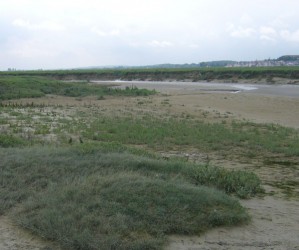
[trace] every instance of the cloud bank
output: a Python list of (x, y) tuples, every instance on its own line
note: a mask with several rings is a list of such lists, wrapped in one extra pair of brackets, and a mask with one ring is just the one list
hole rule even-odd
[(140, 0), (129, 0), (125, 1), (117, 0), (79, 0), (75, 1), (65, 0), (12, 0), (8, 1), (0, 0), (0, 71), (8, 68), (31, 69), (43, 68), (47, 69), (115, 65), (142, 65), (166, 63), (196, 63), (203, 61), (228, 59), (235, 60), (250, 60), (270, 58), (275, 58), (285, 54), (296, 54), (299, 49), (299, 17), (296, 10), (299, 10), (299, 1), (295, 0), (255, 0), (243, 2), (235, 0), (228, 1), (222, 0), (203, 1), (193, 0), (154, 0), (150, 1)]

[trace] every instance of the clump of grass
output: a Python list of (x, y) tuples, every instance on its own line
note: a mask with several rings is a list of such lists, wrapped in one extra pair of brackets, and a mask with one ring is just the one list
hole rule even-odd
[(59, 241), (64, 246), (73, 249), (160, 249), (167, 234), (196, 234), (214, 226), (227, 225), (232, 225), (248, 221), (249, 217), (237, 201), (216, 190), (203, 187), (198, 187), (179, 181), (155, 179), (132, 173), (120, 173), (116, 175), (103, 178), (96, 176), (75, 181), (64, 187), (53, 187), (47, 192), (28, 202), (20, 220), (21, 224), (37, 233)]
[(140, 89), (137, 87), (132, 85), (131, 87), (128, 86), (124, 89), (116, 88), (110, 89), (112, 88), (107, 88), (105, 92), (109, 92), (113, 91), (114, 93), (115, 94), (131, 96), (147, 96), (152, 95), (158, 93), (154, 90)]
[[(155, 157), (145, 156), (142, 151), (136, 151), (133, 155), (124, 145), (111, 143), (101, 145), (84, 143), (71, 147), (41, 147), (0, 149), (0, 212), (3, 213), (20, 202), (22, 210), (16, 217), (21, 225), (44, 237), (58, 241), (65, 247), (73, 249), (160, 249), (165, 242), (166, 235), (175, 233), (186, 234), (196, 234), (214, 226), (225, 225), (233, 225), (247, 222), (249, 217), (246, 211), (242, 208), (237, 200), (227, 195), (224, 187), (215, 185), (219, 177), (216, 171), (211, 171), (211, 178), (215, 179), (214, 184), (207, 180), (201, 183), (193, 181), (202, 174), (194, 169), (204, 168), (202, 175), (208, 166), (194, 165), (177, 161), (164, 161)], [(243, 188), (241, 184), (236, 186), (236, 191), (230, 191), (237, 194), (238, 190)], [(232, 177), (224, 179), (228, 182), (235, 177), (233, 172)], [(240, 179), (239, 182), (250, 180), (250, 174), (248, 178)], [(222, 170), (228, 177), (232, 172)]]
[(234, 193), (241, 198), (248, 198), (257, 194), (264, 192), (263, 188), (261, 186), (261, 181), (254, 173), (245, 171), (228, 171), (224, 168), (216, 167), (206, 165), (199, 168), (194, 168), (194, 172), (191, 177), (194, 179), (196, 184), (201, 185), (206, 185), (215, 187), (222, 190), (229, 194)]
[(1, 147), (5, 148), (12, 147), (16, 147), (23, 146), (28, 144), (25, 140), (19, 137), (9, 134), (0, 134), (0, 149)]

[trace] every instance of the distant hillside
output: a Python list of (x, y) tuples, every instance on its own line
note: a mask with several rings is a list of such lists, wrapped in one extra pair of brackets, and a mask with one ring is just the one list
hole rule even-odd
[[(240, 61), (226, 60), (210, 61), (194, 63), (176, 64), (167, 63), (163, 64), (159, 64), (142, 66), (121, 66), (123, 65), (115, 66), (97, 66), (83, 67), (68, 69), (66, 70), (92, 70), (129, 70), (158, 69), (191, 69), (196, 70), (200, 69), (223, 68), (250, 68), (273, 67), (299, 67), (299, 55), (284, 55), (276, 59), (271, 59), (248, 61)], [(9, 67), (7, 71), (12, 72), (17, 71), (17, 69)], [(43, 71), (41, 68), (39, 71)]]
[(235, 61), (227, 60), (222, 60), (220, 61), (213, 61), (196, 63), (186, 64), (163, 64), (155, 65), (143, 66), (140, 68), (189, 68), (208, 67), (225, 67), (231, 64), (236, 63)]
[(181, 68), (179, 69), (186, 68), (206, 68), (229, 67), (268, 67), (291, 66), (299, 66), (299, 55), (285, 55), (275, 59), (256, 60), (252, 61), (237, 61), (227, 60), (211, 61), (203, 62), (188, 64), (166, 64), (152, 65), (144, 66), (130, 67), (133, 68), (149, 68), (147, 69), (158, 68), (172, 69)]
[(232, 64), (236, 63), (236, 61), (226, 60), (221, 60), (219, 61), (215, 61), (203, 62), (199, 63), (199, 66), (202, 67), (225, 67)]
[(199, 82), (203, 81), (208, 82), (214, 81), (225, 82), (245, 82), (254, 83), (252, 82), (276, 83), (284, 78), (283, 83), (299, 84), (299, 66), (263, 67), (253, 67), (247, 66), (237, 67), (233, 66), (231, 67), (209, 67), (187, 68), (141, 68), (119, 69), (92, 69), (72, 70), (24, 71), (0, 72), (0, 76), (39, 76), (57, 79), (58, 80), (81, 80), (89, 81), (96, 80), (111, 81), (118, 80), (131, 81), (135, 80), (142, 81), (180, 81)]
[(285, 55), (280, 57), (276, 60), (281, 61), (288, 61), (286, 62), (295, 61), (299, 61), (299, 55)]

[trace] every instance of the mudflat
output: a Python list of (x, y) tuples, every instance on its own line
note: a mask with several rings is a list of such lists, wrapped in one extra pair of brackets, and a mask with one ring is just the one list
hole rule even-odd
[(96, 84), (116, 84), (122, 88), (133, 86), (140, 88), (155, 89), (165, 96), (155, 97), (158, 102), (166, 97), (170, 100), (172, 105), (171, 112), (191, 112), (194, 116), (200, 110), (205, 110), (209, 112), (219, 112), (222, 114), (229, 114), (236, 119), (244, 119), (260, 123), (272, 123), (295, 128), (299, 128), (299, 85), (288, 85), (284, 84), (274, 85), (242, 83), (211, 83), (189, 82), (167, 82), (133, 81), (117, 81), (111, 82), (95, 81)]

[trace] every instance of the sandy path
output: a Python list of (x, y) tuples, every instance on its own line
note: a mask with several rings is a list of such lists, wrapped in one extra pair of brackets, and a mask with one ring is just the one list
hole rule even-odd
[(241, 249), (250, 250), (271, 249), (276, 250), (292, 250), (299, 249), (299, 215), (298, 210), (299, 202), (295, 201), (288, 201), (271, 197), (266, 197), (263, 199), (252, 199), (241, 203), (248, 208), (252, 218), (252, 222), (246, 226), (230, 228), (220, 228), (214, 229), (198, 237), (174, 236), (170, 236), (170, 243), (164, 250), (211, 250), (215, 249), (224, 250), (237, 250)]
[(26, 231), (14, 225), (8, 217), (4, 216), (0, 216), (0, 249), (3, 250), (57, 250), (61, 249), (57, 245), (46, 241), (38, 237), (33, 235)]

